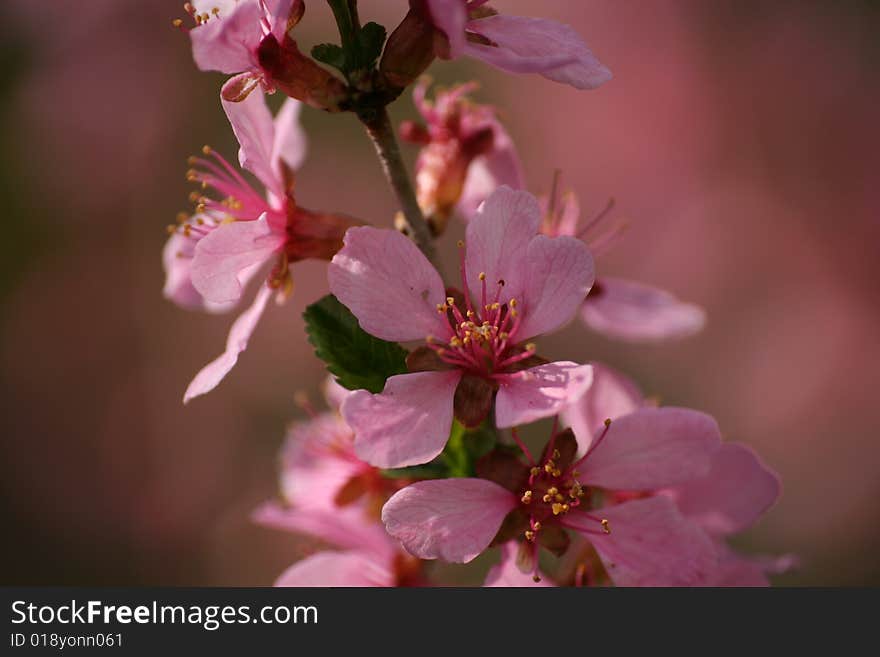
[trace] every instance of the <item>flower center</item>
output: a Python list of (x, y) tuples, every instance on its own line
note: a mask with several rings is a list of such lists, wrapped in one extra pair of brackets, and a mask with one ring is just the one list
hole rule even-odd
[(494, 282), (494, 292), (490, 291), (486, 274), (482, 271), (478, 276), (481, 283), (480, 304), (475, 303), (471, 298), (466, 273), (464, 243), (460, 241), (461, 262), (460, 271), (464, 298), (460, 302), (450, 295), (445, 302), (437, 305), (437, 312), (446, 315), (451, 335), (445, 343), (431, 336), (426, 337), (426, 344), (445, 362), (491, 380), (501, 380), (516, 368), (517, 364), (535, 355), (535, 345), (531, 343), (522, 346), (517, 343), (516, 337), (522, 318), (516, 298), (511, 298), (503, 304), (500, 300), (505, 283), (503, 279)]
[[(566, 515), (569, 511), (581, 505), (585, 494), (585, 489), (577, 480), (578, 472), (569, 470), (564, 471), (558, 467), (556, 460), (561, 456), (558, 450), (553, 450), (550, 456), (543, 463), (533, 466), (530, 471), (527, 487), (520, 496), (520, 501), (529, 517), (531, 527), (524, 532), (527, 540), (534, 541), (543, 524), (557, 517)], [(607, 527), (607, 521), (602, 521), (602, 526)]]
[[(578, 480), (578, 468), (585, 462), (593, 451), (604, 439), (612, 421), (606, 420), (604, 429), (584, 455), (572, 463), (570, 458), (562, 457), (560, 450), (554, 448), (557, 438), (555, 430), (543, 461), (531, 466), (527, 483), (520, 498), (521, 507), (529, 519), (529, 527), (524, 533), (526, 540), (534, 544), (544, 524), (552, 523), (587, 534), (607, 535), (612, 532), (607, 519), (591, 514), (591, 497), (586, 489)], [(579, 507), (577, 517), (566, 518), (568, 513)], [(512, 437), (523, 447), (515, 431)], [(535, 463), (525, 449), (531, 463)]]

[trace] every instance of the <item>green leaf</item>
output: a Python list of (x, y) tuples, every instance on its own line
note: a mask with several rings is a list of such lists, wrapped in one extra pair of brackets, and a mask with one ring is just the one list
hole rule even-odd
[(303, 315), (310, 343), (314, 346), (316, 355), (327, 364), (328, 370), (335, 376), (338, 383), (348, 389), (365, 389), (374, 393), (381, 392), (388, 377), (406, 372), (405, 360), (407, 351), (395, 343), (383, 341), (368, 334), (361, 328), (353, 314), (332, 295), (328, 295), (307, 307)]
[(346, 71), (346, 58), (345, 53), (339, 45), (328, 43), (315, 45), (311, 50), (311, 54), (314, 59), (342, 71)]
[(387, 469), (381, 470), (381, 474), (384, 478), (395, 479), (428, 479), (445, 478), (447, 475), (447, 469), (444, 465), (437, 463), (429, 463), (429, 464), (413, 466), (402, 468)]
[(368, 69), (372, 69), (382, 52), (386, 37), (386, 30), (384, 26), (374, 22), (369, 22), (363, 26), (357, 35), (357, 40), (360, 53), (359, 62), (362, 67)]
[(441, 457), (448, 469), (448, 477), (467, 477), (471, 475), (471, 465), (464, 438), (467, 429), (458, 420), (453, 420), (450, 435)]

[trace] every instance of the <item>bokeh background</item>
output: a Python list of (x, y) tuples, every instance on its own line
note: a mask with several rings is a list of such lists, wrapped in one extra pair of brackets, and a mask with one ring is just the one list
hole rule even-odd
[[(612, 196), (633, 227), (599, 266), (601, 272), (654, 282), (708, 308), (709, 324), (700, 336), (672, 344), (630, 347), (601, 339), (576, 323), (542, 343), (542, 352), (552, 357), (605, 361), (628, 373), (664, 402), (704, 409), (717, 417), (728, 439), (751, 443), (786, 482), (783, 499), (739, 544), (758, 553), (798, 553), (803, 567), (776, 582), (795, 585), (880, 585), (880, 329), (880, 134), (875, 123), (880, 109), (880, 12), (875, 2), (745, 2), (734, 0), (624, 3), (496, 0), (501, 11), (550, 17), (573, 24), (617, 77), (598, 91), (579, 92), (534, 76), (505, 76), (477, 62), (435, 63), (430, 73), (443, 82), (480, 79), (478, 99), (498, 104), (521, 151), (532, 191), (545, 192), (557, 167), (590, 212)], [(217, 99), (223, 76), (196, 72), (186, 38), (169, 24), (183, 13), (177, 1), (5, 1), (0, 6), (0, 193), (3, 208), (0, 247), (0, 521), (0, 582), (8, 584), (266, 585), (299, 554), (297, 539), (252, 525), (248, 513), (276, 490), (276, 458), (286, 423), (303, 415), (293, 400), (297, 390), (316, 394), (323, 370), (302, 335), (302, 308), (327, 292), (323, 264), (296, 265), (296, 294), (288, 306), (270, 309), (235, 371), (213, 394), (182, 407), (181, 394), (193, 374), (222, 350), (231, 317), (188, 314), (163, 299), (160, 252), (168, 222), (187, 205), (186, 157), (207, 142), (232, 157), (236, 148)], [(368, 142), (354, 118), (305, 110), (302, 118), (312, 141), (297, 189), (303, 206), (346, 212), (386, 226), (395, 208)], [(326, 4), (311, 0), (299, 35), (306, 47), (336, 37)], [(360, 15), (393, 27), (406, 10), (404, 0), (363, 0)], [(395, 118), (414, 115), (407, 96), (393, 106)], [(454, 251), (455, 229), (441, 246)]]

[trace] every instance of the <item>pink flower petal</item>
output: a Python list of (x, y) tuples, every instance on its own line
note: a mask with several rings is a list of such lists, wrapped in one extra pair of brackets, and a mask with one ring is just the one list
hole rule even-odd
[(365, 472), (370, 467), (354, 457), (351, 430), (336, 413), (325, 413), (308, 420), (293, 424), (289, 430), (282, 453), (281, 489), (285, 499), (292, 506), (299, 508), (315, 508), (336, 511), (336, 495), (352, 478)]
[(302, 6), (304, 0), (265, 0), (268, 10), (268, 18), (270, 25), (270, 31), (281, 44), (287, 30), (288, 18), (293, 14), (301, 17), (304, 10)]
[(372, 554), (355, 551), (349, 552), (320, 552), (305, 558), (292, 565), (273, 584), (279, 587), (387, 587), (394, 586), (394, 577), (389, 567), (389, 563), (378, 560)]
[(309, 509), (285, 508), (273, 502), (267, 502), (256, 509), (251, 518), (258, 524), (269, 528), (282, 530), (316, 538), (341, 549), (355, 549), (388, 559), (399, 549), (389, 537), (382, 526), (371, 516), (367, 516), (362, 509), (354, 507), (338, 508), (335, 513), (329, 513), (324, 509)]
[(206, 310), (206, 304), (203, 298), (193, 286), (191, 280), (191, 269), (193, 249), (195, 242), (179, 233), (174, 233), (167, 241), (163, 249), (162, 258), (166, 276), (165, 284), (163, 290), (163, 296), (183, 308), (194, 310)]
[(236, 301), (241, 297), (244, 276), (249, 268), (264, 263), (282, 248), (286, 240), (285, 235), (274, 230), (268, 222), (267, 214), (263, 213), (257, 221), (237, 221), (218, 227), (200, 241), (196, 247), (192, 265), (192, 283), (206, 300), (217, 303)]
[(454, 393), (461, 377), (461, 371), (421, 372), (392, 376), (387, 380), (382, 393), (372, 394), (364, 390), (354, 391), (342, 404), (341, 413), (355, 434), (355, 451), (359, 458), (377, 467), (394, 468), (426, 463), (436, 457), (444, 448), (452, 425)]
[(463, 220), (468, 221), (474, 217), (479, 207), (487, 197), (499, 187), (505, 185), (513, 189), (525, 189), (525, 179), (521, 164), (512, 139), (499, 122), (493, 118), (490, 121), (493, 132), (493, 144), (490, 152), (475, 158), (468, 167), (467, 174), (456, 208)]
[(421, 340), (430, 335), (445, 338), (451, 333), (444, 315), (437, 312), (437, 304), (443, 303), (446, 297), (444, 285), (438, 273), (427, 259), (411, 241), (396, 231), (369, 227), (354, 227), (345, 232), (344, 246), (333, 258), (329, 266), (328, 276), (331, 292), (356, 316), (363, 330), (381, 339), (392, 341), (406, 341)]
[(187, 403), (192, 399), (213, 390), (235, 365), (238, 359), (239, 354), (247, 348), (248, 341), (258, 322), (272, 293), (271, 289), (267, 285), (262, 285), (252, 305), (237, 318), (230, 329), (224, 353), (203, 368), (195, 377), (189, 385), (184, 395), (183, 402)]
[(607, 366), (592, 362), (593, 372), (592, 386), (577, 400), (563, 409), (560, 414), (563, 423), (573, 429), (579, 445), (579, 453), (584, 454), (592, 442), (595, 433), (602, 429), (605, 419), (616, 419), (637, 410), (645, 403), (642, 393), (631, 379)]
[(592, 256), (584, 243), (577, 239), (565, 236), (553, 238), (538, 234), (530, 243), (527, 250), (527, 278), (522, 300), (523, 320), (517, 332), (517, 340), (522, 340), (558, 329), (574, 316), (592, 286), (594, 278), (594, 266)]
[(775, 503), (780, 494), (781, 484), (778, 476), (763, 463), (751, 448), (741, 444), (729, 443), (723, 445), (714, 453), (709, 470), (704, 476), (688, 481), (669, 491), (682, 513), (696, 522), (709, 532), (716, 535), (728, 535), (742, 531), (750, 526)]
[(332, 410), (337, 411), (343, 402), (351, 393), (350, 389), (345, 388), (335, 381), (335, 377), (331, 376), (327, 376), (322, 387), (323, 396), (327, 404)]
[(227, 74), (238, 73), (257, 66), (255, 52), (262, 37), (260, 22), (261, 11), (257, 2), (214, 3), (197, 0), (196, 7), (201, 3), (206, 8), (198, 12), (211, 14), (214, 5), (221, 9), (219, 16), (213, 16), (205, 23), (190, 30), (194, 61), (199, 69), (204, 71), (215, 70)]
[(517, 541), (509, 541), (501, 547), (501, 561), (488, 571), (483, 587), (550, 587), (555, 586), (542, 573), (538, 573), (541, 578), (539, 582), (534, 581), (532, 574), (522, 572), (515, 563), (518, 546)]
[(284, 193), (284, 185), (277, 168), (273, 161), (273, 155), (275, 147), (275, 125), (270, 111), (266, 104), (264, 94), (258, 87), (239, 102), (232, 102), (221, 98), (221, 103), (240, 146), (239, 153), (239, 162), (242, 168), (246, 169), (255, 175), (269, 191), (279, 197)]
[(528, 423), (557, 414), (562, 408), (580, 397), (590, 387), (592, 380), (592, 366), (566, 361), (560, 361), (534, 367), (512, 375), (501, 384), (496, 397), (496, 424), (500, 429)]
[(603, 440), (594, 446), (579, 470), (581, 483), (615, 490), (650, 491), (675, 485), (708, 474), (712, 459), (721, 444), (720, 431), (714, 419), (707, 414), (687, 409), (667, 407), (641, 409), (613, 421)]
[(467, 14), (466, 3), (461, 0), (426, 0), (433, 24), (447, 36), (449, 43), (449, 58), (456, 58), (462, 54), (466, 42), (465, 37), (465, 25), (467, 21)]
[(274, 139), (271, 159), (275, 176), (282, 177), (278, 162), (283, 162), (291, 169), (296, 170), (301, 166), (306, 156), (308, 143), (306, 134), (299, 120), (303, 104), (296, 99), (287, 98), (274, 119)]
[(534, 196), (524, 191), (516, 191), (502, 185), (486, 199), (481, 208), (469, 223), (466, 230), (466, 271), (472, 298), (481, 299), (480, 273), (485, 273), (487, 286), (493, 298), (498, 281), (503, 279), (505, 283), (499, 300), (504, 303), (513, 297), (521, 299), (528, 277), (525, 266), (529, 244), (536, 236), (540, 219), (540, 208)]
[(687, 586), (701, 583), (716, 569), (719, 556), (713, 542), (698, 526), (684, 518), (667, 498), (654, 497), (625, 503), (593, 512), (594, 516), (608, 520), (610, 534), (603, 534), (597, 523), (584, 517), (583, 512), (569, 512), (564, 523), (574, 530), (587, 529), (586, 535), (598, 553), (612, 580), (618, 586)]
[(389, 534), (398, 539), (411, 554), (423, 559), (442, 559), (450, 562), (467, 563), (486, 549), (496, 534), (508, 512), (516, 506), (516, 497), (510, 492), (489, 480), (468, 478), (422, 480), (405, 488), (391, 497), (382, 509), (382, 519)]
[(721, 556), (717, 567), (701, 585), (713, 587), (769, 587), (770, 583), (766, 573), (759, 563), (736, 553), (732, 550), (723, 545), (718, 545)]
[(603, 277), (598, 281), (597, 288), (585, 301), (582, 311), (582, 319), (591, 328), (609, 337), (634, 342), (647, 342), (686, 337), (700, 331), (705, 323), (705, 312), (698, 306), (680, 301), (668, 292), (639, 283), (620, 279)]
[(495, 15), (467, 22), (466, 29), (485, 37), (497, 45), (488, 45), (466, 42), (463, 49), (465, 53), (504, 70), (517, 73), (538, 73), (549, 79), (570, 85), (579, 89), (594, 89), (612, 78), (611, 72), (598, 61), (574, 29), (567, 25), (546, 19), (514, 16)]

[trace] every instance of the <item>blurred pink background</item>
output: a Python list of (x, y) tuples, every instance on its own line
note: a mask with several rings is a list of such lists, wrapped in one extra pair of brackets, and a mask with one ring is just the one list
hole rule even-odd
[[(613, 195), (632, 228), (600, 265), (598, 271), (656, 283), (708, 308), (709, 326), (695, 338), (663, 346), (628, 346), (603, 340), (576, 323), (540, 344), (546, 356), (606, 362), (628, 373), (665, 403), (701, 408), (717, 417), (728, 439), (750, 443), (783, 475), (783, 499), (738, 545), (759, 553), (796, 552), (802, 569), (776, 579), (781, 585), (880, 585), (880, 405), (877, 401), (880, 365), (880, 238), (878, 34), (880, 14), (875, 3), (690, 1), (630, 3), (496, 0), (500, 11), (550, 17), (574, 25), (616, 78), (598, 91), (579, 92), (534, 76), (506, 76), (477, 62), (435, 63), (430, 73), (441, 82), (482, 80), (477, 99), (499, 105), (523, 157), (532, 192), (545, 192), (557, 167), (590, 213)], [(267, 584), (301, 552), (297, 539), (251, 525), (250, 509), (276, 491), (276, 456), (287, 422), (303, 415), (292, 400), (299, 389), (315, 394), (323, 372), (302, 332), (301, 309), (327, 292), (323, 264), (297, 264), (293, 302), (270, 310), (236, 369), (217, 391), (183, 408), (180, 397), (193, 374), (222, 350), (230, 318), (183, 312), (161, 297), (164, 226), (187, 205), (186, 156), (208, 143), (232, 158), (235, 146), (217, 99), (223, 76), (199, 73), (191, 62), (188, 39), (169, 24), (182, 14), (180, 3), (86, 0), (76, 6), (15, 0), (0, 8), (0, 183), (5, 215), (0, 257), (0, 383), (2, 398), (2, 584)], [(305, 207), (342, 211), (388, 226), (395, 207), (368, 142), (353, 116), (330, 116), (308, 108), (303, 114), (311, 151), (298, 179), (298, 198)], [(303, 49), (337, 38), (326, 3), (310, 0), (301, 29)], [(395, 27), (407, 3), (361, 0), (361, 17)], [(414, 116), (408, 95), (392, 108), (397, 119)], [(460, 226), (454, 226), (440, 246), (451, 255)]]

